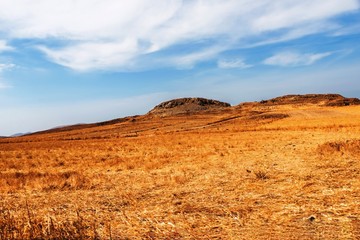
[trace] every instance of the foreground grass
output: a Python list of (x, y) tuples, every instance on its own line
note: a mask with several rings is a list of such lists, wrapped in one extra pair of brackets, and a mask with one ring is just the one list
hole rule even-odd
[(336, 108), (320, 108), (314, 107), (282, 108), (270, 110), (290, 116), (285, 118), (249, 117), (245, 114), (231, 120), (212, 124), (239, 112), (225, 113), (221, 115), (174, 118), (152, 119), (76, 131), (0, 140), (0, 239), (212, 239), (358, 239), (360, 235), (360, 184), (358, 180), (360, 176), (359, 148), (360, 144), (360, 112), (358, 107)]

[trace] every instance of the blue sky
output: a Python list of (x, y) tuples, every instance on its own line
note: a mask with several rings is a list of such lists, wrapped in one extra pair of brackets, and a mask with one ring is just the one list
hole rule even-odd
[(158, 103), (172, 98), (193, 96), (211, 98), (229, 102), (234, 105), (244, 101), (256, 101), (287, 94), (322, 93), (339, 93), (348, 97), (360, 97), (360, 0), (284, 0), (280, 1), (266, 0), (259, 1), (241, 0), (138, 0), (128, 1), (106, 0), (0, 0), (0, 135), (10, 135), (15, 133), (41, 130), (64, 125), (107, 120), (125, 116), (145, 113)]

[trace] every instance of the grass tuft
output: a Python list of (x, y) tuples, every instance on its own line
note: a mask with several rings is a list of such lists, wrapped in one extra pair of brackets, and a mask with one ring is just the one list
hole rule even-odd
[(256, 170), (258, 171), (254, 171), (254, 173), (257, 179), (262, 180), (270, 179), (269, 178), (268, 173), (262, 170)]

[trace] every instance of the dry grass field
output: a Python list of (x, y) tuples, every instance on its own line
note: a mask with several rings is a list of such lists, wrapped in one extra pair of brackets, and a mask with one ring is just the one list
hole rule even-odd
[(121, 121), (50, 131), (21, 137), (0, 139), (0, 239), (360, 239), (360, 106), (327, 107), (312, 103), (275, 105), (250, 103), (233, 107), (190, 114), (162, 116), (152, 114), (127, 118)]

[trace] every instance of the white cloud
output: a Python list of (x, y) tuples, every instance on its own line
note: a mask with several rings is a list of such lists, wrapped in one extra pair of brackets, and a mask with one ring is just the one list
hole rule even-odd
[(284, 42), (300, 38), (306, 36), (314, 34), (331, 32), (336, 31), (340, 27), (339, 25), (335, 23), (325, 22), (315, 22), (313, 23), (309, 23), (302, 25), (297, 26), (290, 29), (289, 29), (283, 33), (275, 36), (264, 36), (265, 40), (260, 40), (254, 43), (250, 43), (250, 44), (244, 46), (244, 48), (253, 48), (270, 44)]
[(295, 52), (283, 52), (276, 54), (264, 60), (263, 63), (267, 65), (284, 66), (301, 66), (310, 65), (332, 54), (331, 52), (319, 53), (309, 53), (303, 54)]
[[(0, 82), (0, 89), (7, 89), (12, 88), (12, 86), (5, 83)], [(1, 78), (0, 81), (2, 80)]]
[(0, 52), (9, 51), (13, 50), (13, 47), (9, 46), (5, 40), (0, 40)]
[(0, 89), (10, 88), (11, 86), (5, 83), (4, 82), (4, 81), (1, 77), (3, 71), (11, 69), (15, 67), (15, 65), (11, 63), (0, 63)]
[(338, 29), (330, 35), (335, 36), (341, 36), (346, 35), (359, 34), (360, 32), (360, 23), (358, 23), (347, 27), (343, 27), (339, 29)]
[(9, 63), (0, 63), (0, 73), (5, 70), (11, 69), (15, 67), (15, 64)]
[[(15, 67), (15, 64), (9, 63), (0, 63), (0, 89), (9, 88), (10, 86), (4, 83), (2, 77), (1, 79), (1, 74), (3, 71), (11, 69)], [(6, 40), (0, 40), (0, 52), (10, 51), (14, 50), (14, 48), (8, 45)]]
[(214, 46), (212, 47), (198, 50), (194, 52), (186, 54), (179, 54), (176, 56), (171, 56), (167, 58), (162, 59), (161, 61), (161, 65), (164, 66), (174, 66), (180, 69), (190, 69), (194, 67), (198, 62), (201, 62), (206, 60), (213, 59), (222, 51), (224, 50), (222, 47), (218, 46)]
[(1, 77), (0, 75), (0, 90), (3, 89), (11, 88), (11, 86), (4, 82), (4, 81)]
[(252, 65), (246, 64), (243, 59), (234, 59), (228, 60), (222, 59), (217, 62), (218, 67), (221, 68), (227, 69), (234, 68), (244, 69), (252, 67)]
[[(285, 0), (281, 1), (265, 0), (260, 1), (240, 0), (196, 0), (192, 1), (180, 0), (159, 0), (155, 1), (141, 0), (124, 1), (110, 0), (61, 0), (14, 0), (10, 1), (0, 0), (0, 31), (12, 39), (42, 39), (43, 45), (38, 48), (53, 62), (76, 70), (111, 69), (125, 70), (141, 68), (140, 64), (145, 63), (142, 59), (164, 62), (172, 56), (173, 64), (181, 68), (190, 67), (199, 62), (214, 58), (223, 51), (249, 44), (265, 44), (297, 38), (311, 34), (327, 31), (335, 31), (342, 27), (335, 24), (332, 17), (359, 9), (359, 2), (355, 0), (305, 0), (301, 1)], [(166, 54), (168, 50), (176, 46), (189, 44), (204, 44), (202, 49), (187, 53), (177, 52), (175, 56)], [(52, 40), (56, 40), (58, 44), (55, 48)], [(271, 34), (271, 41), (267, 40)], [(2, 44), (0, 40), (0, 52)]]
[(7, 86), (1, 82), (1, 77), (0, 79), (0, 89), (7, 88)]
[(355, 1), (327, 0), (328, 1), (307, 0), (297, 1), (285, 0), (280, 3), (268, 2), (264, 8), (264, 11), (259, 18), (255, 19), (253, 23), (254, 28), (260, 31), (268, 31), (291, 27), (329, 18), (343, 12), (351, 11), (359, 8), (359, 2)]
[(63, 48), (60, 50), (56, 50), (43, 46), (39, 46), (38, 49), (42, 51), (53, 61), (59, 64), (73, 69), (82, 71), (90, 69), (108, 69), (115, 68), (119, 66), (125, 66), (129, 65), (131, 60), (141, 51), (139, 44), (133, 39), (130, 39), (119, 42), (87, 42), (73, 45)]

